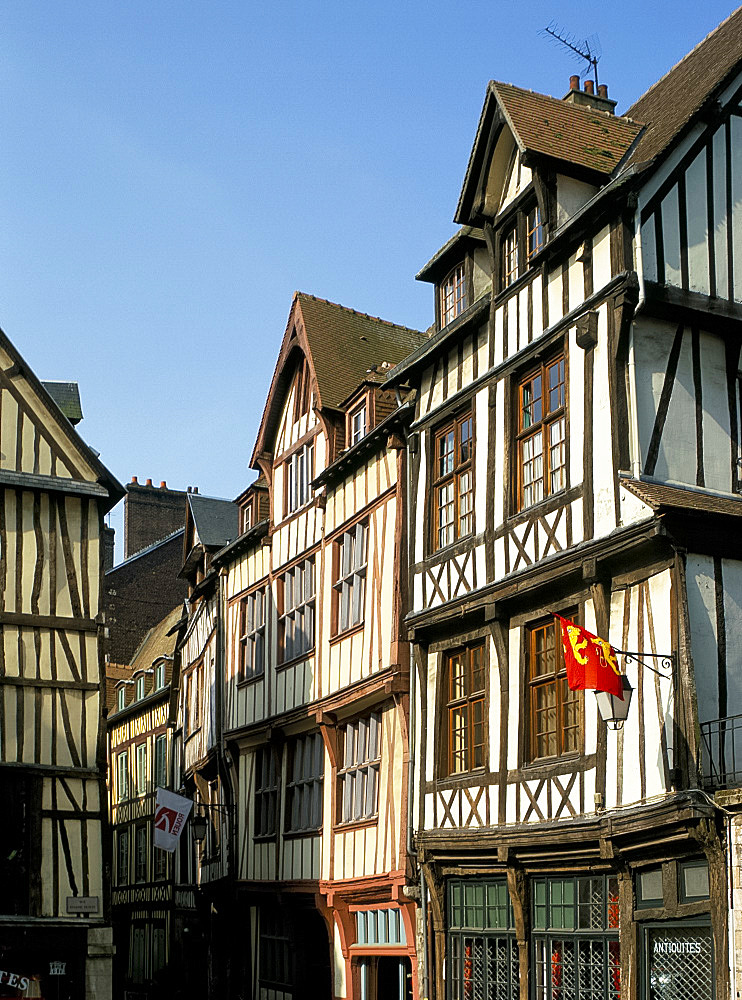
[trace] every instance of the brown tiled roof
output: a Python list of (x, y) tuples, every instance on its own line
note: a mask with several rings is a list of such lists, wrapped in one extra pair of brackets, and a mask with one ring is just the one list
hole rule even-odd
[(631, 156), (631, 163), (644, 163), (657, 157), (682, 130), (704, 103), (725, 80), (742, 58), (742, 8), (738, 8), (654, 85), (626, 112), (626, 116), (646, 125), (646, 129)]
[(686, 488), (625, 478), (621, 478), (620, 483), (643, 502), (655, 510), (666, 509), (684, 510), (694, 513), (703, 513), (727, 515), (742, 517), (742, 497), (724, 496)]
[(425, 339), (422, 333), (298, 291), (295, 296), (300, 307), (309, 346), (311, 351), (321, 406), (338, 408), (367, 377), (368, 368), (386, 362), (394, 366), (409, 355)]
[(501, 107), (521, 149), (556, 158), (587, 169), (610, 175), (628, 151), (639, 133), (641, 126), (625, 117), (619, 117), (588, 107), (574, 104), (505, 83), (492, 81), (489, 86)]
[(116, 703), (116, 692), (118, 683), (122, 680), (131, 679), (134, 670), (128, 665), (119, 664), (110, 662), (105, 666), (106, 684), (106, 691), (105, 704), (108, 711), (114, 710)]
[(133, 671), (150, 668), (157, 659), (164, 656), (171, 657), (174, 651), (177, 635), (167, 635), (173, 626), (180, 620), (182, 610), (180, 605), (172, 611), (159, 623), (151, 628), (131, 661), (130, 665)]

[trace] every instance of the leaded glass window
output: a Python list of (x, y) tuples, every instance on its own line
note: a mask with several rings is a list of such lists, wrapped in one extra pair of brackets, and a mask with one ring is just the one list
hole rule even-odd
[(519, 1000), (519, 958), (512, 911), (506, 880), (502, 878), (490, 880), (450, 880), (448, 886), (448, 928), (449, 996), (452, 1000)]

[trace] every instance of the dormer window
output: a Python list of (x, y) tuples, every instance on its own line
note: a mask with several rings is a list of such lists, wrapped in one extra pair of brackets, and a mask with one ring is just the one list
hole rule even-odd
[(349, 432), (350, 446), (353, 446), (366, 436), (368, 429), (367, 405), (365, 399), (362, 404), (354, 409), (350, 414), (349, 419)]
[(303, 360), (298, 370), (295, 383), (294, 418), (295, 421), (308, 412), (310, 405), (311, 396), (309, 367), (307, 361)]
[(544, 246), (544, 230), (540, 207), (529, 197), (527, 205), (510, 214), (500, 229), (500, 289), (504, 290), (511, 286), (532, 266), (534, 259)]
[(453, 269), (441, 284), (440, 289), (440, 323), (442, 329), (466, 309), (468, 304), (467, 299), (465, 271), (463, 261)]
[(121, 685), (117, 690), (116, 694), (117, 702), (117, 711), (120, 711), (124, 709), (126, 704), (126, 695), (125, 686)]
[(135, 685), (135, 700), (142, 700), (145, 696), (145, 676), (142, 674), (136, 678)]
[(253, 510), (252, 503), (251, 503), (240, 509), (240, 527), (241, 533), (248, 531), (253, 525)]
[(154, 669), (154, 690), (161, 690), (165, 685), (165, 666), (164, 662), (159, 662)]

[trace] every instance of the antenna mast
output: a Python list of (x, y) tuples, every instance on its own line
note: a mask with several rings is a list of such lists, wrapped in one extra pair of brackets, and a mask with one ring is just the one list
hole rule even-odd
[[(587, 62), (588, 67), (592, 67), (595, 75), (595, 86), (597, 91), (598, 83), (598, 62), (601, 54), (597, 36), (593, 36), (593, 43), (591, 48), (591, 39), (579, 40), (564, 30), (558, 28), (555, 22), (552, 22), (540, 32), (549, 36)], [(590, 71), (586, 69), (584, 72)]]

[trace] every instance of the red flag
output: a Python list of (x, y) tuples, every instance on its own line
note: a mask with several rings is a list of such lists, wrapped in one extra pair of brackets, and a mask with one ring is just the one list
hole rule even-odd
[(588, 689), (608, 692), (623, 700), (623, 683), (614, 649), (608, 642), (554, 613), (561, 627), (562, 642), (568, 683), (571, 690), (583, 690)]

